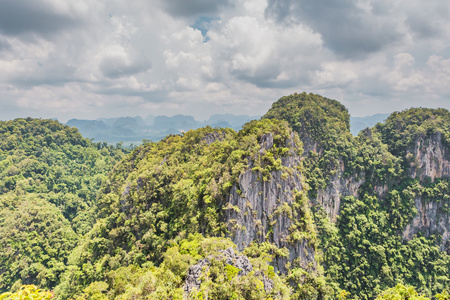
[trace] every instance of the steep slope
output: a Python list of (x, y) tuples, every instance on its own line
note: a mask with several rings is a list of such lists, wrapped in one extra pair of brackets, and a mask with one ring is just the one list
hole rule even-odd
[(363, 130), (355, 139), (349, 136), (345, 109), (334, 101), (317, 95), (303, 93), (284, 97), (275, 103), (265, 117), (285, 119), (303, 137), (306, 149), (311, 149), (304, 156), (306, 182), (310, 185), (309, 198), (314, 207), (316, 224), (324, 253), (325, 272), (330, 284), (350, 291), (352, 297), (371, 299), (385, 289), (400, 281), (406, 282), (414, 286), (422, 293), (430, 295), (450, 286), (450, 258), (445, 251), (448, 237), (448, 167), (448, 111), (419, 109), (396, 113), (375, 128)]
[(59, 279), (64, 271), (67, 257), (76, 244), (79, 237), (72, 229), (69, 222), (55, 206), (35, 194), (19, 195), (3, 196), (0, 201), (0, 250), (1, 255), (0, 262), (0, 290), (4, 291), (10, 289), (15, 290), (23, 284), (38, 284), (43, 287), (53, 287), (59, 283)]
[(404, 239), (411, 239), (414, 235), (421, 234), (427, 237), (436, 236), (441, 249), (450, 254), (450, 218), (449, 214), (450, 200), (449, 188), (450, 178), (450, 112), (444, 109), (428, 109), (420, 108), (392, 114), (384, 124), (378, 124), (376, 128), (382, 135), (383, 141), (389, 146), (389, 150), (394, 154), (402, 158), (405, 176), (414, 179), (414, 202), (417, 212), (413, 220), (404, 230), (403, 235)]
[(249, 122), (242, 130), (202, 128), (179, 135), (171, 135), (157, 143), (151, 142), (137, 148), (118, 164), (105, 180), (104, 174), (123, 151), (85, 140), (74, 130), (48, 120), (21, 119), (0, 124), (1, 143), (0, 164), (0, 286), (3, 290), (25, 283), (37, 283), (45, 287), (53, 287), (59, 282), (56, 292), (59, 299), (74, 297), (97, 299), (138, 299), (146, 297), (159, 299), (196, 298), (231, 299), (323, 299), (330, 298), (372, 299), (400, 282), (411, 285), (420, 293), (430, 296), (450, 288), (449, 221), (450, 177), (450, 114), (447, 110), (414, 109), (392, 114), (385, 122), (364, 130), (354, 138), (349, 131), (349, 116), (346, 108), (336, 101), (317, 95), (303, 93), (280, 98), (262, 120)]
[[(300, 158), (301, 150), (299, 146), (300, 142), (295, 134), (291, 132), (291, 137), (285, 141), (284, 155), (279, 158), (278, 167), (267, 170), (262, 166), (255, 166), (251, 159), (247, 170), (240, 175), (238, 182), (234, 184), (227, 197), (229, 209), (225, 216), (232, 239), (240, 251), (257, 241), (261, 243), (267, 242), (279, 249), (283, 249), (287, 252), (282, 256), (276, 257), (276, 266), (283, 274), (287, 274), (286, 263), (289, 262), (291, 267), (300, 267), (311, 272), (317, 272), (317, 264), (315, 256), (315, 231), (307, 200), (307, 188), (303, 177)], [(261, 137), (260, 142), (261, 147), (257, 155), (264, 155), (267, 160), (273, 159), (274, 136), (269, 132)]]
[(305, 150), (303, 154), (306, 173), (306, 180), (309, 186), (310, 199), (315, 203), (321, 204), (334, 221), (338, 215), (342, 196), (349, 195), (356, 195), (358, 188), (361, 183), (349, 170), (349, 162), (356, 153), (353, 148), (354, 140), (350, 132), (349, 115), (347, 109), (337, 101), (326, 98), (319, 95), (303, 93), (295, 94), (284, 97), (275, 102), (263, 118), (286, 120), (289, 124), (299, 135)]
[[(292, 282), (298, 285), (298, 291), (308, 289), (318, 294), (323, 293), (323, 284), (317, 281), (321, 275), (316, 250), (317, 240), (302, 180), (300, 159), (301, 143), (285, 122), (275, 120), (251, 121), (238, 133), (228, 129), (213, 129), (208, 127), (188, 132), (182, 136), (170, 136), (157, 143), (150, 143), (136, 149), (112, 173), (109, 183), (103, 187), (98, 206), (99, 221), (73, 256), (73, 267), (58, 291), (63, 298), (72, 294), (90, 282), (103, 281), (108, 271), (133, 264), (143, 266), (151, 262), (158, 264), (162, 261), (164, 252), (171, 243), (183, 241), (191, 234), (201, 233), (205, 236), (228, 236), (235, 241), (240, 250), (257, 247), (255, 241), (275, 256), (277, 268), (287, 275), (295, 271)], [(287, 185), (291, 188), (282, 191)], [(266, 206), (260, 206), (264, 201)]]

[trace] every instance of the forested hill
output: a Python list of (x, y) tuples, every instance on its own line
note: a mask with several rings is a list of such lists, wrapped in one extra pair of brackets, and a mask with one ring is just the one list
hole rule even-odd
[(413, 109), (394, 113), (383, 123), (379, 123), (373, 128), (364, 130), (354, 139), (348, 130), (348, 116), (345, 108), (335, 101), (315, 95), (302, 93), (284, 97), (274, 104), (265, 117), (285, 119), (300, 133), (305, 149), (304, 156), (305, 176), (310, 188), (309, 197), (315, 216), (315, 222), (323, 251), (325, 272), (328, 281), (363, 299), (371, 299), (387, 288), (401, 282), (413, 286), (421, 293), (430, 296), (449, 287), (450, 262), (449, 231), (450, 227), (449, 212), (450, 147), (448, 141), (450, 130), (450, 112), (443, 109)]
[(302, 93), (284, 97), (277, 101), (262, 119), (249, 122), (238, 133), (234, 129), (205, 127), (144, 144), (125, 156), (122, 149), (89, 142), (75, 130), (53, 121), (28, 119), (1, 123), (0, 256), (0, 291), (17, 292), (22, 284), (36, 284), (45, 289), (53, 289), (58, 299), (373, 299), (447, 299), (450, 286), (450, 220), (450, 113), (443, 109), (413, 109), (394, 113), (384, 122), (363, 130), (356, 137), (351, 134), (347, 109), (337, 101), (317, 95)]
[(94, 144), (80, 135), (76, 129), (65, 126), (56, 121), (27, 118), (4, 122), (0, 122), (0, 290), (14, 289), (22, 284), (35, 284), (45, 287), (53, 287), (60, 281), (60, 277), (66, 268), (68, 255), (83, 235), (89, 231), (95, 221), (94, 214), (97, 193), (106, 174), (124, 155), (124, 150), (101, 144)]

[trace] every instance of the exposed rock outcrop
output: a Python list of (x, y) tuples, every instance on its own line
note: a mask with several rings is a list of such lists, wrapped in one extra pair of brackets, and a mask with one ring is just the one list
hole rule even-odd
[(417, 209), (417, 214), (409, 225), (408, 224), (403, 233), (403, 238), (409, 240), (416, 234), (420, 233), (428, 237), (432, 235), (442, 236), (442, 241), (440, 244), (441, 251), (447, 251), (450, 255), (450, 249), (448, 241), (450, 237), (450, 214), (448, 208), (450, 205), (450, 199), (443, 199), (439, 202), (433, 201), (427, 201), (417, 196), (415, 200), (415, 205)]
[(433, 182), (435, 178), (450, 177), (450, 151), (443, 145), (441, 133), (437, 132), (427, 139), (421, 138), (416, 139), (414, 147), (406, 152), (406, 159), (410, 161), (411, 168), (409, 170), (409, 176), (413, 178), (419, 178), (422, 180), (428, 176)]
[(199, 260), (196, 264), (190, 266), (183, 288), (186, 296), (190, 294), (194, 289), (199, 289), (201, 284), (201, 280), (200, 278), (202, 274), (203, 271), (206, 271), (206, 269), (209, 265), (211, 261), (207, 258)]
[(221, 141), (224, 139), (225, 135), (225, 133), (224, 132), (220, 132), (214, 131), (215, 132), (207, 133), (202, 139), (202, 141), (208, 143), (206, 144), (210, 145), (216, 141)]
[[(195, 290), (199, 290), (202, 282), (202, 276), (203, 272), (207, 273), (209, 268), (211, 264), (211, 260), (219, 260), (224, 261), (225, 264), (230, 265), (239, 269), (237, 276), (239, 278), (248, 274), (253, 271), (253, 267), (248, 257), (244, 255), (239, 255), (234, 252), (233, 248), (229, 248), (222, 251), (221, 250), (219, 255), (211, 255), (204, 259), (202, 259), (195, 264), (190, 267), (183, 287), (185, 294), (186, 299), (191, 292)], [(267, 293), (273, 289), (274, 283), (271, 279), (267, 278), (264, 274), (260, 273), (254, 275), (259, 276), (264, 285), (264, 288)]]
[[(409, 162), (411, 167), (408, 171), (408, 175), (413, 178), (417, 178), (422, 182), (426, 180), (431, 180), (432, 182), (437, 178), (450, 177), (450, 150), (443, 144), (441, 133), (437, 132), (428, 138), (417, 138), (414, 144), (414, 148), (407, 151), (406, 158)], [(415, 197), (415, 204), (417, 213), (410, 224), (403, 230), (403, 238), (408, 240), (419, 233), (427, 237), (433, 235), (442, 237), (440, 245), (441, 251), (447, 251), (450, 255), (450, 247), (449, 243), (450, 233), (450, 216), (449, 212), (450, 202), (449, 198), (439, 199), (439, 201), (430, 201), (426, 200), (421, 197)]]
[(312, 200), (313, 203), (317, 203), (321, 205), (329, 217), (331, 222), (336, 222), (339, 213), (341, 202), (341, 198), (345, 196), (351, 196), (358, 197), (358, 191), (360, 187), (364, 182), (364, 178), (357, 179), (353, 177), (348, 178), (344, 178), (343, 162), (341, 160), (340, 165), (342, 166), (341, 170), (340, 170), (331, 176), (329, 183), (325, 189), (319, 189), (317, 194), (317, 198)]
[[(284, 169), (270, 172), (270, 179), (265, 181), (259, 172), (254, 172), (251, 168), (239, 177), (239, 183), (233, 186), (228, 197), (228, 211), (226, 217), (228, 221), (228, 228), (231, 233), (231, 238), (240, 251), (249, 245), (253, 241), (263, 242), (267, 240), (279, 248), (286, 247), (289, 251), (288, 258), (278, 258), (275, 263), (275, 267), (282, 272), (286, 272), (285, 263), (296, 260), (303, 269), (315, 269), (316, 265), (314, 248), (310, 246), (307, 239), (300, 239), (293, 242), (290, 236), (295, 220), (295, 214), (302, 215), (303, 211), (292, 212), (294, 209), (303, 210), (309, 210), (308, 204), (298, 209), (294, 203), (303, 192), (306, 196), (306, 187), (302, 181), (302, 175), (299, 170), (300, 162), (300, 157), (297, 153), (297, 147), (293, 138), (287, 141), (286, 146), (290, 148), (289, 155), (282, 158), (281, 163)], [(273, 146), (273, 137), (270, 133), (262, 137), (260, 153), (264, 153)]]

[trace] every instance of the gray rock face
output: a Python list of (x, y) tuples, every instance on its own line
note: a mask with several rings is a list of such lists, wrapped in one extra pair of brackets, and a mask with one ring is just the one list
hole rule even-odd
[[(291, 148), (290, 155), (282, 158), (282, 165), (286, 170), (271, 171), (269, 180), (264, 181), (261, 174), (250, 169), (240, 176), (239, 183), (233, 186), (228, 197), (228, 209), (226, 216), (231, 239), (237, 245), (238, 250), (242, 250), (254, 241), (263, 242), (267, 240), (279, 248), (286, 247), (289, 251), (289, 257), (285, 259), (279, 258), (275, 262), (275, 269), (286, 272), (285, 263), (297, 261), (298, 265), (306, 269), (315, 268), (315, 252), (306, 239), (301, 239), (295, 242), (291, 242), (289, 237), (291, 228), (295, 222), (293, 214), (294, 204), (298, 193), (307, 193), (302, 180), (302, 175), (298, 169), (301, 161), (296, 149), (297, 147), (291, 138), (286, 146)], [(262, 137), (260, 153), (264, 153), (273, 146), (273, 136), (269, 134)]]
[(312, 200), (313, 203), (317, 203), (321, 205), (328, 215), (331, 222), (336, 222), (337, 218), (339, 214), (341, 202), (341, 198), (345, 196), (351, 196), (358, 197), (358, 193), (359, 187), (365, 182), (362, 176), (360, 180), (353, 177), (349, 178), (344, 178), (343, 175), (344, 172), (343, 167), (344, 163), (340, 160), (340, 165), (342, 166), (341, 170), (340, 170), (331, 176), (330, 181), (328, 185), (325, 189), (320, 189), (317, 194), (317, 198)]
[[(200, 260), (197, 264), (193, 265), (189, 268), (185, 283), (183, 287), (185, 294), (184, 294), (186, 299), (192, 291), (200, 289), (202, 272), (207, 271), (213, 259), (220, 260), (224, 261), (226, 265), (231, 265), (239, 269), (238, 278), (246, 275), (253, 271), (253, 267), (250, 261), (247, 256), (243, 255), (238, 255), (234, 252), (233, 248), (229, 248), (220, 252), (220, 255), (216, 256), (212, 256), (212, 255), (207, 258)], [(261, 277), (266, 292), (270, 292), (274, 286), (274, 282), (270, 279), (264, 276), (264, 274), (254, 274), (257, 276)]]
[(441, 133), (438, 132), (431, 137), (425, 140), (421, 138), (416, 140), (414, 148), (408, 151), (407, 152), (407, 158), (412, 156), (411, 167), (409, 171), (410, 178), (419, 178), (422, 180), (426, 177), (430, 177), (433, 182), (435, 178), (450, 177), (450, 150), (443, 146)]
[(224, 256), (226, 264), (231, 265), (239, 269), (238, 277), (244, 276), (251, 272), (253, 269), (252, 265), (247, 257), (243, 255), (236, 255), (234, 252), (233, 248), (229, 248), (223, 251), (220, 252), (224, 254)]
[(270, 149), (273, 147), (274, 141), (272, 133), (269, 133), (262, 136), (260, 142), (261, 147), (260, 152), (261, 153)]
[(186, 296), (190, 294), (190, 292), (197, 288), (197, 290), (200, 288), (201, 282), (200, 278), (204, 269), (205, 269), (209, 266), (210, 262), (208, 258), (207, 258), (200, 260), (197, 264), (193, 265), (189, 268), (187, 276), (183, 288)]
[(449, 240), (450, 236), (450, 214), (444, 210), (444, 206), (450, 207), (450, 199), (443, 199), (439, 202), (434, 201), (428, 202), (419, 197), (415, 198), (415, 205), (417, 209), (417, 214), (409, 225), (403, 230), (403, 238), (408, 240), (420, 232), (423, 235), (428, 237), (434, 234), (442, 236), (442, 242), (440, 246), (441, 251), (446, 251), (450, 254)]
[[(321, 205), (327, 214), (331, 222), (336, 222), (340, 209), (341, 201), (342, 197), (349, 196), (353, 196), (358, 197), (358, 191), (360, 187), (364, 182), (364, 174), (358, 174), (361, 176), (353, 176), (349, 178), (344, 178), (344, 163), (341, 158), (339, 161), (339, 169), (331, 177), (326, 187), (317, 191), (317, 197), (310, 200), (313, 205)], [(304, 150), (302, 157), (306, 159), (308, 156), (309, 152), (315, 152), (322, 156), (323, 149), (319, 148), (317, 142), (310, 138), (308, 134), (304, 133), (302, 139)]]
[[(442, 141), (441, 133), (436, 133), (431, 138), (425, 139), (417, 139), (414, 148), (407, 152), (407, 158), (410, 162), (409, 176), (413, 178), (419, 178), (421, 181), (428, 177), (432, 182), (437, 178), (450, 177), (450, 153), (449, 149), (445, 147)], [(449, 243), (450, 233), (450, 215), (446, 207), (450, 207), (450, 199), (440, 199), (440, 201), (427, 201), (417, 196), (414, 203), (417, 210), (417, 214), (409, 225), (403, 230), (403, 239), (410, 239), (415, 235), (420, 233), (427, 237), (433, 235), (442, 235), (442, 240), (440, 247), (441, 251), (446, 251), (450, 254), (450, 247)]]
[[(405, 158), (410, 164), (407, 174), (412, 178), (417, 178), (422, 181), (428, 178), (433, 181), (437, 178), (450, 177), (450, 149), (446, 148), (442, 142), (442, 137), (439, 132), (428, 138), (420, 138), (416, 140), (414, 146), (406, 152)], [(418, 212), (412, 221), (404, 230), (402, 235), (404, 239), (410, 239), (415, 235), (420, 233), (428, 237), (434, 234), (442, 236), (441, 251), (450, 251), (450, 217), (446, 209), (450, 204), (449, 200), (442, 199), (438, 202), (432, 202), (426, 201), (420, 197), (415, 198), (415, 206)], [(364, 175), (357, 179), (356, 176), (349, 178), (343, 178), (343, 167), (331, 177), (327, 187), (318, 191), (316, 199), (311, 199), (312, 203), (321, 205), (327, 213), (331, 221), (335, 222), (338, 216), (342, 197), (352, 195), (358, 198), (358, 192), (359, 188), (364, 182)], [(374, 192), (380, 197), (386, 196), (389, 190), (388, 185), (374, 184)], [(343, 166), (342, 160), (339, 165)]]
[(202, 139), (202, 141), (206, 142), (209, 146), (210, 145), (216, 141), (218, 140), (221, 141), (224, 139), (224, 133), (222, 132), (220, 133), (216, 131), (215, 131), (211, 133), (207, 133)]

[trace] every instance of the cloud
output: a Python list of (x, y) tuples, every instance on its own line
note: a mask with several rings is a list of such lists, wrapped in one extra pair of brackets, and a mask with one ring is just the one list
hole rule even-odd
[(241, 80), (255, 85), (261, 88), (287, 88), (309, 80), (310, 72), (315, 68), (316, 62), (324, 58), (322, 50), (322, 41), (319, 35), (312, 32), (309, 28), (299, 24), (287, 27), (283, 27), (278, 24), (267, 22), (264, 16), (264, 8), (260, 10), (260, 14), (255, 13), (261, 6), (261, 1), (254, 1), (252, 5), (245, 6), (246, 15), (230, 18), (211, 27), (208, 33), (209, 43), (212, 48), (222, 50), (213, 52), (213, 62), (216, 70), (220, 70), (220, 74), (227, 74), (235, 80)]
[(195, 29), (199, 30), (202, 34), (204, 38), (204, 41), (206, 42), (208, 41), (208, 37), (206, 36), (207, 32), (211, 26), (211, 22), (220, 20), (216, 17), (210, 17), (200, 16), (200, 17), (196, 19), (195, 23), (191, 26), (194, 30)]
[(424, 39), (429, 40), (436, 38), (443, 37), (448, 31), (448, 21), (450, 18), (450, 9), (448, 6), (448, 2), (440, 0), (430, 2), (425, 5), (420, 1), (415, 0), (407, 5), (402, 5), (401, 8), (404, 12), (405, 16), (405, 24), (416, 40)]
[(302, 23), (310, 27), (316, 32), (320, 33), (325, 43), (333, 52), (346, 58), (358, 58), (379, 51), (387, 46), (397, 42), (403, 38), (403, 34), (399, 29), (399, 25), (396, 19), (387, 17), (386, 14), (379, 13), (386, 8), (379, 4), (376, 9), (370, 5), (363, 6), (357, 1), (350, 0), (338, 1), (329, 0), (319, 1), (297, 0), (269, 0), (269, 4), (266, 11), (266, 16), (288, 25), (292, 23)]
[(163, 0), (162, 3), (163, 8), (170, 14), (177, 17), (191, 17), (206, 16), (215, 15), (219, 13), (220, 9), (230, 5), (230, 0), (192, 0), (188, 1), (182, 0), (173, 0), (169, 1)]
[(386, 79), (388, 83), (392, 86), (394, 90), (401, 91), (405, 91), (421, 87), (426, 81), (423, 75), (414, 68), (415, 62), (415, 58), (411, 54), (407, 53), (400, 53), (394, 56), (394, 66), (393, 70), (386, 75)]
[(124, 76), (137, 74), (149, 70), (151, 67), (151, 62), (140, 49), (127, 49), (123, 46), (119, 44), (113, 44), (101, 50), (103, 51), (98, 54), (99, 68), (104, 76), (110, 78), (119, 78)]
[(12, 49), (10, 44), (7, 40), (7, 39), (0, 37), (0, 55), (3, 51), (8, 50)]
[[(428, 104), (448, 107), (450, 43), (450, 10), (446, 0), (436, 0), (425, 4), (420, 0), (345, 0), (341, 1), (271, 0), (184, 1), (136, 0), (132, 5), (122, 0), (77, 0), (4, 0), (0, 5), (0, 102), (3, 118), (16, 114), (65, 118), (146, 114), (191, 114), (204, 119), (217, 112), (263, 114), (277, 98), (296, 92), (313, 92), (342, 101), (352, 112), (362, 115), (408, 107), (423, 100)], [(368, 106), (378, 109), (367, 112)]]
[(79, 21), (76, 17), (71, 7), (64, 5), (55, 5), (55, 3), (39, 0), (2, 0), (0, 7), (0, 32), (6, 35), (12, 36), (33, 33), (44, 36), (47, 36), (79, 25)]

